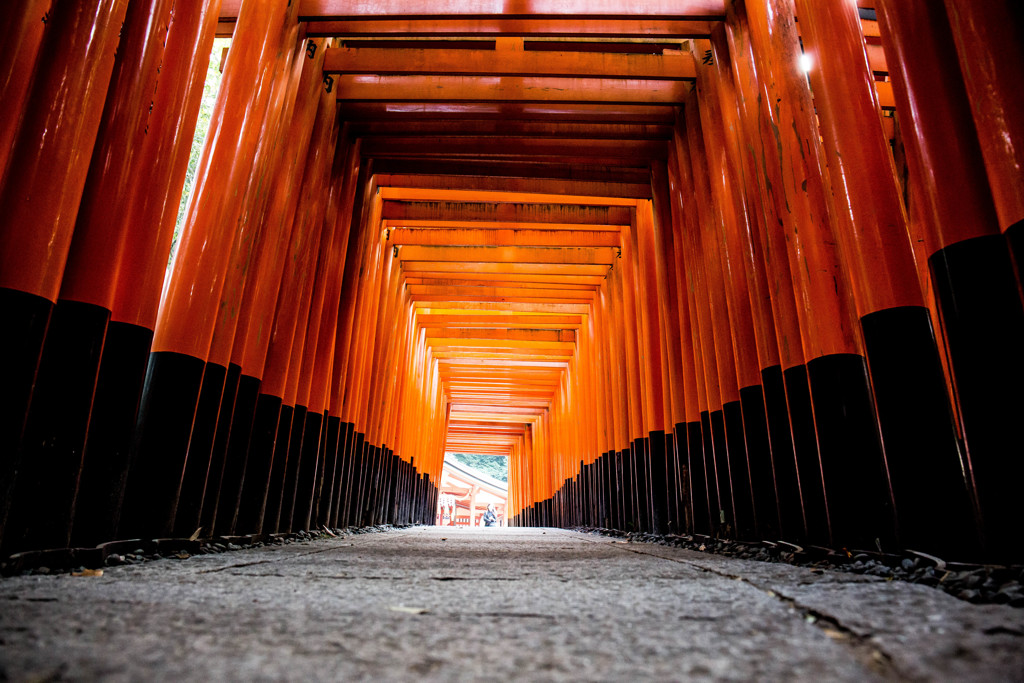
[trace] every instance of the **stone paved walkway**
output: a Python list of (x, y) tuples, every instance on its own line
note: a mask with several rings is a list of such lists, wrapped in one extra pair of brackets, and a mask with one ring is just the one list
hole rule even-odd
[(110, 568), (99, 577), (28, 576), (0, 579), (0, 680), (245, 680), (743, 680), (1021, 680), (1024, 676), (1024, 611), (1003, 606), (974, 606), (927, 587), (869, 577), (727, 558), (552, 529), (444, 529), (423, 527)]

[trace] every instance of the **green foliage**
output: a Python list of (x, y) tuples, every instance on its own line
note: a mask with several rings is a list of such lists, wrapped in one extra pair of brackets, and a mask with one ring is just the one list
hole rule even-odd
[(173, 261), (177, 250), (181, 232), (194, 185), (197, 168), (207, 134), (222, 77), (220, 69), (222, 50), (230, 45), (230, 38), (217, 38), (214, 42), (203, 90), (203, 94), (194, 135), (173, 238), (168, 261), (168, 268)]
[(466, 465), (499, 481), (507, 483), (508, 475), (508, 458), (501, 456), (494, 456), (475, 454), (452, 453), (453, 457), (460, 463)]

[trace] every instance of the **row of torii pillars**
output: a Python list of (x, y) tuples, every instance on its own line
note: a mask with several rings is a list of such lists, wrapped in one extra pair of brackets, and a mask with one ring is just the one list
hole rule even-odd
[[(1020, 285), (1024, 197), (1024, 115), (1018, 17), (1008, 3), (878, 1), (910, 174), (905, 208), (882, 129), (856, 14), (828, 1), (795, 0), (800, 32), (788, 1), (738, 2), (709, 41), (693, 40), (698, 85), (681, 110), (665, 163), (652, 164), (653, 202), (639, 202), (616, 266), (596, 298), (554, 402), (512, 454), (510, 491), (515, 523), (678, 529), (747, 537), (777, 534), (833, 545), (901, 545), (973, 556), (1019, 558), (1024, 549), (1016, 499), (1023, 467), (1017, 422), (1024, 406), (1024, 321)], [(425, 342), (408, 320), (409, 295), (395, 285), (396, 255), (368, 229), (381, 218), (373, 177), (323, 81), (322, 52), (299, 39), (295, 11), (240, 14), (218, 109), (178, 258), (161, 301), (163, 272), (218, 6), (217, 0), (177, 5), (174, 28), (158, 48), (149, 16), (169, 12), (171, 0), (151, 0), (134, 20), (125, 1), (87, 0), (38, 28), (39, 1), (6, 9), (1, 154), (0, 300), (10, 332), (3, 334), (0, 497), (5, 549), (56, 547), (125, 535), (187, 535), (200, 526), (234, 533), (432, 518), (447, 426), (447, 405)], [(82, 467), (85, 444), (106, 456), (93, 471)], [(795, 69), (801, 40), (814, 65), (807, 76)]]

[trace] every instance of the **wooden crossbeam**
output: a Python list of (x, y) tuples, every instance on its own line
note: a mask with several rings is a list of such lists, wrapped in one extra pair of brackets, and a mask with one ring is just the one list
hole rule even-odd
[(356, 75), (342, 74), (334, 78), (333, 89), (339, 100), (354, 101), (420, 102), (429, 101), (452, 102), (534, 102), (639, 104), (682, 105), (693, 86), (689, 81), (641, 80), (621, 80), (617, 79), (501, 76), (483, 78), (468, 76)]
[(388, 200), (383, 203), (381, 218), (406, 225), (410, 225), (419, 220), (455, 220), (465, 226), (477, 221), (520, 223), (520, 222), (595, 225), (601, 224), (621, 226), (630, 224), (631, 208), (624, 206), (588, 206), (569, 204), (537, 204), (529, 203), (449, 201), (408, 201)]
[(406, 273), (405, 281), (409, 284), (426, 284), (429, 280), (434, 284), (455, 284), (503, 286), (514, 286), (527, 283), (555, 285), (559, 287), (572, 288), (579, 288), (583, 286), (598, 287), (604, 282), (604, 278), (599, 276), (520, 274), (464, 273)]
[(435, 274), (442, 273), (484, 273), (509, 274), (575, 275), (604, 276), (608, 271), (608, 265), (581, 263), (564, 264), (546, 262), (542, 263), (467, 262), (451, 261), (413, 261), (408, 259), (402, 262), (402, 270), (407, 273)]
[(377, 173), (375, 177), (378, 187), (423, 188), (444, 188), (479, 191), (491, 191), (501, 189), (513, 192), (522, 192), (569, 195), (584, 195), (634, 199), (649, 198), (651, 191), (650, 183), (601, 182), (597, 181), (579, 181), (549, 178), (513, 178), (497, 176), (421, 175), (409, 173), (400, 174)]
[(620, 250), (613, 247), (563, 247), (480, 246), (464, 247), (409, 245), (399, 248), (398, 256), (402, 261), (443, 262), (450, 261), (506, 264), (510, 263), (608, 265), (615, 263), (620, 258)]
[(400, 228), (391, 231), (389, 241), (396, 245), (502, 246), (512, 245), (519, 246), (564, 246), (568, 244), (590, 247), (619, 247), (622, 239), (617, 232), (605, 231), (559, 231), (504, 229), (420, 229)]
[[(458, 302), (457, 305), (463, 309), (495, 312), (502, 311), (545, 312), (567, 314), (590, 314), (590, 304), (562, 303), (526, 304), (515, 302)], [(412, 304), (415, 308), (434, 309), (438, 307), (438, 303), (445, 302), (413, 301)], [(452, 301), (447, 303), (452, 306)]]
[[(339, 101), (339, 116), (349, 121), (361, 121), (385, 118), (396, 120), (457, 120), (462, 119), (485, 120), (504, 120), (646, 124), (672, 124), (676, 113), (673, 107), (641, 103), (589, 102), (442, 102), (428, 101), (404, 102), (387, 100), (363, 102)], [(563, 163), (555, 166), (563, 169), (569, 167)]]
[(443, 74), (469, 76), (554, 76), (558, 77), (651, 80), (692, 80), (696, 78), (696, 68), (691, 54), (680, 52), (660, 55), (509, 50), (459, 50), (396, 48), (338, 47), (326, 49), (323, 66), (324, 73), (339, 74), (425, 75)]
[(597, 292), (600, 283), (588, 284), (560, 281), (565, 279), (551, 278), (556, 282), (537, 282), (506, 280), (498, 275), (497, 279), (481, 279), (429, 277), (409, 277), (405, 279), (406, 285), (428, 285), (446, 287), (459, 287), (457, 286), (499, 288), (503, 289), (520, 288), (527, 292), (533, 289)]
[[(672, 127), (662, 124), (646, 124), (556, 121), (525, 121), (519, 120), (501, 121), (484, 119), (468, 120), (412, 120), (404, 118), (356, 122), (349, 127), (354, 136), (390, 135), (421, 136), (472, 136), (535, 137), (640, 140), (671, 140)], [(600, 194), (595, 192), (576, 192), (568, 194)]]
[(633, 199), (596, 195), (585, 195), (542, 193), (503, 190), (464, 190), (449, 188), (421, 188), (383, 187), (378, 191), (382, 199), (411, 202), (458, 202), (496, 204), (503, 203), (521, 205), (539, 204), (544, 205), (604, 207), (602, 206), (635, 207), (637, 202)]
[(421, 325), (434, 327), (455, 326), (460, 327), (491, 326), (504, 328), (513, 327), (525, 327), (538, 328), (555, 326), (561, 329), (567, 329), (579, 326), (582, 322), (582, 316), (524, 316), (502, 315), (456, 315), (434, 314), (419, 314), (416, 321)]
[(544, 342), (567, 342), (572, 343), (576, 341), (576, 334), (574, 330), (513, 329), (483, 329), (461, 328), (423, 328), (427, 338), (441, 341), (448, 340), (492, 340)]
[(660, 140), (626, 140), (531, 137), (520, 137), (512, 144), (506, 138), (489, 136), (453, 136), (442, 138), (427, 136), (413, 135), (409, 136), (369, 136), (363, 139), (362, 153), (370, 157), (405, 156), (443, 156), (447, 158), (466, 156), (501, 158), (550, 156), (555, 157), (573, 157), (663, 159), (667, 157), (667, 143)]
[(309, 17), (308, 32), (309, 37), (353, 37), (372, 36), (431, 37), (472, 37), (529, 36), (537, 38), (608, 38), (662, 40), (667, 39), (707, 38), (715, 22), (707, 19), (598, 18), (576, 17), (569, 18), (551, 17), (538, 18), (522, 17), (460, 17), (456, 16), (425, 18), (397, 16), (357, 20), (345, 19), (331, 20)]

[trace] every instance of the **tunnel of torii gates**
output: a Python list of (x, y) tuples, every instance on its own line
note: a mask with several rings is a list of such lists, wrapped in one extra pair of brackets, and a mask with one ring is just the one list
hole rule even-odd
[[(0, 390), (0, 502), (3, 553), (94, 546), (112, 539), (247, 535), (383, 523), (430, 523), (445, 450), (507, 455), (512, 525), (592, 526), (863, 549), (906, 550), (1006, 562), (1022, 560), (1024, 321), (1020, 285), (1024, 210), (1024, 28), (1013, 0), (25, 0), (0, 8)], [(232, 37), (174, 261), (166, 268), (211, 48), (216, 35)]]

